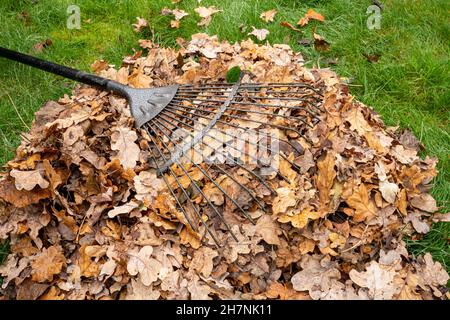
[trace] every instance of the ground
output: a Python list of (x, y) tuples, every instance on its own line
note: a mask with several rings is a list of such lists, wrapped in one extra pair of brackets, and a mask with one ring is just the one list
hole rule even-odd
[[(199, 6), (197, 0), (185, 0), (173, 5), (170, 0), (122, 0), (113, 5), (107, 0), (61, 0), (56, 2), (49, 0), (3, 0), (0, 4), (1, 46), (27, 53), (87, 71), (94, 60), (103, 59), (119, 66), (123, 56), (133, 53), (132, 48), (138, 49), (138, 39), (147, 38), (166, 46), (176, 46), (176, 37), (188, 38), (196, 32), (215, 34), (231, 42), (247, 38), (252, 26), (269, 29), (267, 40), (271, 43), (286, 43), (303, 54), (309, 66), (330, 67), (347, 80), (351, 91), (357, 99), (374, 108), (382, 117), (386, 124), (412, 130), (424, 145), (423, 154), (439, 158), (439, 176), (435, 179), (432, 193), (444, 213), (450, 210), (450, 100), (449, 43), (450, 27), (448, 23), (449, 2), (445, 0), (413, 1), (409, 0), (382, 0), (384, 8), (381, 12), (381, 29), (369, 30), (367, 26), (367, 9), (373, 2), (368, 0), (346, 1), (247, 0), (243, 1), (223, 0), (203, 0), (200, 5), (208, 7), (212, 5), (224, 11), (213, 16), (212, 23), (206, 27), (198, 27), (199, 16), (193, 10)], [(0, 58), (0, 163), (4, 164), (11, 159), (20, 140), (20, 132), (26, 131), (33, 118), (34, 112), (47, 100), (57, 99), (73, 87), (73, 82), (21, 65)], [(408, 244), (413, 253), (431, 252), (450, 271), (450, 224), (438, 223), (424, 239), (409, 239)], [(310, 7), (325, 16), (324, 23), (312, 22), (298, 32), (282, 27), (279, 22), (287, 21), (295, 25)], [(169, 28), (171, 16), (161, 16), (160, 11), (165, 6), (172, 8), (178, 7), (188, 12), (189, 16), (183, 18), (179, 29)], [(313, 27), (332, 45), (328, 52), (318, 52), (311, 46), (305, 46), (303, 39), (312, 39)], [(81, 29), (68, 29), (66, 25), (68, 5), (78, 4), (81, 14)], [(149, 20), (150, 28), (140, 33), (133, 32), (132, 24), (136, 22), (136, 16)], [(268, 24), (259, 18), (260, 13), (274, 8), (279, 10), (274, 22)], [(33, 49), (33, 45), (51, 38), (52, 44), (40, 52)], [(7, 243), (0, 245), (0, 260), (6, 255)], [(247, 26), (247, 31), (242, 32), (240, 26)]]

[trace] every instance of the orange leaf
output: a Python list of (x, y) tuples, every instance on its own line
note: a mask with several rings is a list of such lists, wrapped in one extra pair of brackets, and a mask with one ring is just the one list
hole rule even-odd
[(295, 31), (301, 32), (301, 30), (293, 26), (293, 25), (286, 21), (282, 21), (281, 23), (280, 21), (280, 25), (288, 28)]
[(303, 27), (304, 26), (308, 24), (310, 19), (317, 20), (321, 22), (322, 22), (325, 20), (324, 16), (323, 16), (314, 10), (313, 9), (309, 9), (305, 15), (299, 20), (297, 24)]

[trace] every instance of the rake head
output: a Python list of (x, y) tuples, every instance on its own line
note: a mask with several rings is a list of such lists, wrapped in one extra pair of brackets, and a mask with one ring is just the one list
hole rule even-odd
[[(132, 104), (132, 112), (137, 121), (137, 125), (148, 135), (147, 140), (151, 141), (149, 163), (162, 177), (182, 213), (193, 230), (197, 231), (202, 223), (215, 242), (219, 245), (214, 229), (204, 220), (204, 213), (210, 218), (217, 216), (233, 237), (237, 240), (223, 214), (225, 204), (229, 205), (243, 217), (254, 223), (249, 211), (259, 209), (266, 211), (263, 199), (265, 195), (276, 194), (268, 181), (276, 176), (287, 181), (278, 168), (278, 161), (282, 159), (290, 164), (295, 171), (299, 169), (289, 156), (293, 152), (295, 157), (302, 153), (302, 148), (296, 139), (304, 134), (305, 130), (318, 122), (322, 94), (316, 89), (304, 83), (273, 83), (263, 84), (239, 82), (235, 84), (221, 83), (209, 83), (198, 85), (182, 85), (155, 89), (153, 96), (145, 98), (147, 103), (154, 105), (150, 109), (142, 108), (138, 109), (136, 103)], [(240, 188), (239, 196), (227, 192), (221, 183), (226, 176)], [(206, 182), (215, 192), (204, 192), (192, 173), (193, 169), (203, 176)], [(234, 174), (238, 171), (247, 175), (250, 179), (240, 179)], [(250, 184), (250, 180), (259, 185), (258, 192)], [(242, 196), (248, 200), (241, 201)]]

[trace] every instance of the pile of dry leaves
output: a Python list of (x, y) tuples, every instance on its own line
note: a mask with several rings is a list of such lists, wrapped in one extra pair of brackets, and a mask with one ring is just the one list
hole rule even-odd
[[(445, 299), (448, 295), (446, 286), (449, 276), (439, 263), (433, 261), (430, 254), (415, 259), (409, 255), (401, 238), (405, 234), (423, 234), (429, 231), (429, 216), (438, 209), (429, 192), (429, 184), (436, 175), (436, 160), (427, 157), (423, 160), (417, 155), (420, 144), (412, 134), (385, 127), (377, 114), (352, 98), (345, 86), (331, 70), (305, 69), (302, 57), (285, 45), (264, 46), (248, 41), (231, 44), (203, 34), (195, 34), (190, 42), (179, 40), (180, 50), (161, 48), (147, 40), (139, 42), (149, 54), (126, 57), (118, 71), (101, 60), (92, 65), (97, 73), (135, 87), (161, 86), (176, 83), (196, 83), (223, 80), (231, 67), (236, 66), (249, 72), (253, 82), (307, 82), (324, 92), (321, 121), (306, 132), (305, 138), (296, 137), (303, 152), (288, 155), (301, 169), (296, 171), (285, 161), (279, 169), (288, 180), (268, 180), (277, 195), (271, 195), (241, 170), (232, 171), (235, 178), (255, 192), (268, 209), (268, 215), (253, 205), (249, 210), (256, 224), (241, 219), (227, 199), (220, 201), (224, 214), (239, 242), (235, 241), (213, 215), (207, 222), (214, 225), (222, 247), (217, 248), (201, 224), (197, 233), (187, 225), (165, 183), (148, 164), (149, 136), (135, 128), (125, 99), (88, 87), (78, 87), (71, 96), (47, 103), (38, 111), (31, 131), (25, 135), (15, 157), (0, 181), (0, 239), (10, 239), (12, 252), (1, 269), (3, 297), (23, 299), (366, 299)], [(222, 177), (220, 181), (231, 195), (239, 193), (233, 183)], [(199, 186), (211, 189), (202, 175), (191, 172)], [(193, 193), (195, 204), (203, 211), (206, 206), (201, 195)], [(184, 180), (186, 188), (192, 183)]]

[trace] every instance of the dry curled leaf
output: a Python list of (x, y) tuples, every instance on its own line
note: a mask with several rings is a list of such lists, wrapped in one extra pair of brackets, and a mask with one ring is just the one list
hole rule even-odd
[(286, 27), (294, 31), (302, 32), (301, 31), (301, 30), (297, 28), (290, 23), (286, 21), (282, 21), (281, 23), (280, 21), (280, 25), (284, 27)]

